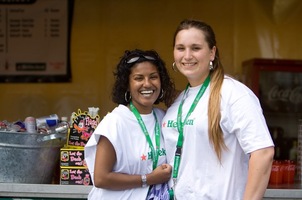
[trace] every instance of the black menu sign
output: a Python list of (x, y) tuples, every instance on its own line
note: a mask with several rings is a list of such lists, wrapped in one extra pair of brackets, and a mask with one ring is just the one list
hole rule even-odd
[(71, 15), (72, 8), (71, 1), (67, 0), (0, 0), (0, 82), (63, 82), (70, 81), (69, 50), (69, 39)]

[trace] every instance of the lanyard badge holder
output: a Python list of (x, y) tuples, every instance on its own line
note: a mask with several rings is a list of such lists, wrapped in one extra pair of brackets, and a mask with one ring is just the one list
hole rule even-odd
[(184, 125), (185, 125), (188, 118), (194, 110), (198, 103), (200, 99), (203, 95), (210, 82), (210, 75), (208, 75), (202, 86), (198, 92), (185, 118), (184, 122), (182, 122), (182, 108), (185, 98), (184, 98), (188, 89), (189, 85), (189, 83), (187, 86), (183, 96), (182, 101), (181, 101), (178, 109), (177, 122), (177, 126), (179, 134), (176, 149), (174, 160), (173, 175), (173, 185), (171, 189), (169, 190), (170, 200), (176, 200), (174, 193), (177, 181), (178, 174), (180, 163), (182, 151), (184, 137), (183, 134)]
[(177, 179), (179, 168), (181, 156), (182, 146), (177, 146), (176, 149), (174, 162), (173, 175), (172, 177), (173, 181), (173, 185), (171, 189), (169, 191), (169, 196), (170, 196), (169, 200), (176, 200), (176, 197), (174, 196), (174, 192), (177, 180)]

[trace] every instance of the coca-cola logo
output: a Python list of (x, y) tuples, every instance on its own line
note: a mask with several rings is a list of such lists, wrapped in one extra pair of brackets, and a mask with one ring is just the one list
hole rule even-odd
[(271, 171), (275, 172), (279, 172), (279, 171), (283, 170), (283, 166), (281, 165), (272, 165), (272, 167)]
[(269, 90), (268, 95), (268, 100), (271, 101), (280, 101), (289, 102), (294, 104), (298, 104), (302, 102), (302, 86), (298, 86), (293, 88), (289, 88), (283, 89), (285, 88), (281, 88), (277, 85), (275, 85)]
[(285, 171), (295, 171), (295, 165), (285, 165), (284, 168)]

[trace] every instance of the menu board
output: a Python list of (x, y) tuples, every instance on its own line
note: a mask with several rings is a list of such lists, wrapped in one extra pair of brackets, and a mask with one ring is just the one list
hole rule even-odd
[(70, 31), (73, 2), (72, 0), (0, 0), (0, 82), (67, 82), (71, 80), (71, 72), (69, 59), (70, 37)]

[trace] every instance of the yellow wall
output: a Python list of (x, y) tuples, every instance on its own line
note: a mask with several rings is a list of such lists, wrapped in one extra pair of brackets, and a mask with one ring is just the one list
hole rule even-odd
[(68, 116), (79, 108), (86, 111), (90, 107), (99, 107), (101, 116), (110, 111), (115, 105), (111, 102), (110, 95), (113, 78), (112, 72), (124, 50), (137, 48), (157, 50), (166, 62), (172, 76), (175, 80), (178, 89), (184, 88), (186, 81), (181, 75), (172, 71), (171, 66), (173, 61), (172, 52), (172, 36), (177, 25), (183, 18), (197, 18), (210, 23), (215, 31), (221, 56), (227, 73), (237, 77), (241, 79), (241, 64), (243, 60), (259, 57), (268, 58), (302, 59), (302, 38), (301, 29), (302, 1), (296, 0), (196, 0), (168, 0), (164, 1), (158, 0), (149, 1), (143, 0), (114, 0), (110, 1), (98, 0), (75, 0), (71, 40), (72, 83), (22, 84), (1, 84), (0, 113), (0, 120), (14, 121), (19, 119), (23, 121), (26, 116), (39, 117), (55, 113), (61, 116)]

